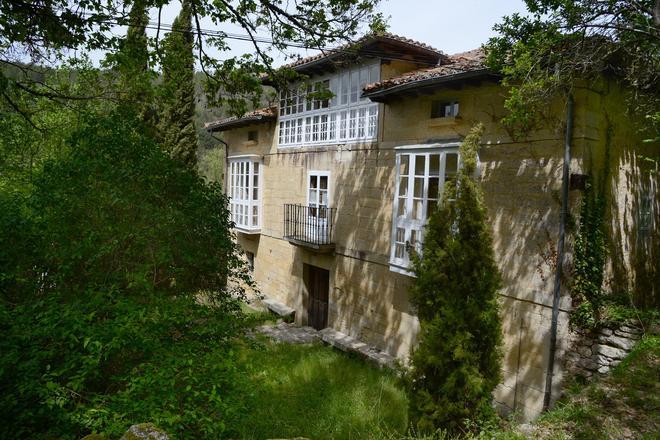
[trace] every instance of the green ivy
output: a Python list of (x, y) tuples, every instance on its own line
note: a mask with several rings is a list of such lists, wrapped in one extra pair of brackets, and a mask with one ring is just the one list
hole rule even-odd
[(574, 299), (578, 304), (571, 317), (573, 324), (584, 328), (593, 328), (598, 325), (601, 319), (601, 311), (605, 297), (603, 290), (604, 268), (607, 256), (607, 245), (604, 220), (606, 200), (603, 195), (597, 194), (592, 184), (588, 183), (581, 203), (579, 225), (575, 240), (574, 273), (571, 291)]

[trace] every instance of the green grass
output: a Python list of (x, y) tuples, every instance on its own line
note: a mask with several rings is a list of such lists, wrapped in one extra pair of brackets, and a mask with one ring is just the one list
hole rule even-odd
[(237, 437), (254, 439), (304, 437), (314, 439), (357, 439), (380, 438), (390, 434), (395, 435), (404, 433), (407, 423), (407, 399), (398, 379), (389, 372), (377, 369), (361, 360), (319, 344), (309, 345), (290, 345), (265, 341), (255, 347), (246, 346), (241, 353), (241, 360), (251, 374), (253, 387), (247, 399), (247, 414), (241, 425), (236, 428)]

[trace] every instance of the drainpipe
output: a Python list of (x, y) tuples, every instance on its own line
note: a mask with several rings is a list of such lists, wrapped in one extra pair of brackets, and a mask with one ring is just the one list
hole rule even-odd
[(562, 199), (559, 234), (559, 238), (557, 248), (557, 263), (554, 284), (552, 316), (549, 352), (543, 407), (544, 412), (550, 408), (553, 381), (555, 358), (556, 352), (558, 319), (561, 288), (562, 271), (564, 255), (565, 230), (568, 213), (569, 174), (571, 155), (571, 143), (573, 127), (573, 110), (574, 104), (572, 94), (569, 94), (567, 105), (566, 128), (565, 137), (563, 171), (562, 178)]
[(215, 136), (214, 135), (212, 130), (208, 130), (212, 138), (220, 142), (224, 145), (225, 149), (224, 159), (225, 161), (225, 167), (223, 171), (223, 190), (227, 195), (227, 179), (229, 162), (228, 157), (228, 148), (229, 146), (227, 142), (222, 139)]

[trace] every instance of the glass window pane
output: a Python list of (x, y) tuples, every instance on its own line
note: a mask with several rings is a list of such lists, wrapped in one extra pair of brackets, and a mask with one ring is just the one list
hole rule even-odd
[(406, 213), (406, 198), (399, 198), (398, 201), (397, 217), (405, 217)]
[(412, 218), (415, 220), (422, 220), (424, 219), (423, 204), (423, 200), (418, 200), (414, 199), (413, 202), (413, 207)]
[(405, 229), (403, 228), (397, 228), (396, 231), (396, 241), (402, 243), (404, 242), (405, 238)]
[(452, 175), (456, 174), (458, 166), (458, 154), (456, 153), (447, 153), (445, 159), (445, 175)]
[(399, 187), (399, 196), (407, 196), (408, 192), (408, 177), (402, 177), (400, 178)]
[(311, 177), (310, 175), (310, 188), (317, 188), (317, 177), (316, 175), (312, 175)]
[(415, 175), (420, 176), (424, 176), (425, 172), (425, 168), (426, 156), (424, 155), (416, 155), (415, 158)]
[(435, 199), (439, 198), (439, 178), (435, 177), (430, 177), (429, 180), (428, 198)]
[(359, 91), (359, 71), (357, 70), (351, 72), (351, 91), (350, 102), (356, 102), (358, 101)]
[(407, 176), (409, 173), (409, 155), (407, 154), (402, 154), (400, 157), (400, 175), (403, 176)]
[(438, 154), (431, 154), (429, 157), (430, 162), (429, 165), (429, 175), (433, 176), (437, 176), (439, 175), (440, 167), (440, 155)]
[(395, 258), (397, 258), (402, 259), (404, 256), (404, 249), (405, 249), (403, 244), (397, 244), (399, 243), (395, 244)]
[(373, 83), (378, 81), (379, 80), (380, 68), (380, 64), (378, 63), (370, 66), (369, 71), (369, 83)]
[(414, 180), (413, 197), (419, 198), (423, 197), (424, 178), (415, 178)]
[(320, 188), (323, 189), (327, 189), (328, 187), (328, 176), (321, 176), (319, 177), (320, 181)]

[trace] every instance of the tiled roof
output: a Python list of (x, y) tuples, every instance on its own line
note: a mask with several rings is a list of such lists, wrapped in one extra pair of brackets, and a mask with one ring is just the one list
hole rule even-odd
[(455, 54), (448, 57), (448, 62), (429, 68), (424, 68), (404, 73), (405, 74), (367, 85), (364, 89), (364, 96), (394, 88), (394, 87), (442, 78), (447, 78), (472, 72), (487, 71), (485, 64), (485, 52), (480, 48), (464, 52)]
[(206, 123), (203, 127), (208, 131), (222, 131), (231, 128), (235, 128), (253, 123), (269, 121), (275, 120), (277, 116), (277, 111), (276, 107), (267, 107), (254, 110), (246, 113), (240, 117), (229, 117)]
[(372, 34), (366, 35), (354, 42), (343, 45), (336, 48), (326, 50), (318, 54), (311, 56), (302, 58), (293, 62), (280, 66), (283, 68), (295, 69), (324, 59), (340, 55), (353, 49), (372, 42), (391, 42), (408, 46), (411, 48), (435, 54), (438, 58), (447, 57), (443, 52), (424, 43), (393, 34), (389, 33), (380, 33), (376, 35)]

